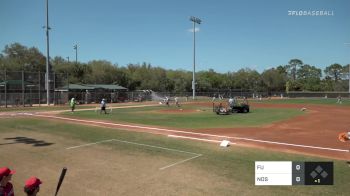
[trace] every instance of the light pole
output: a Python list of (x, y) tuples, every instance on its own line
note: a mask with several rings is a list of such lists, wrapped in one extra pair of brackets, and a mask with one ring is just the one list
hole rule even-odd
[(195, 79), (195, 57), (196, 52), (195, 47), (196, 49), (195, 44), (195, 31), (196, 31), (195, 27), (196, 23), (199, 24), (201, 24), (202, 21), (200, 19), (193, 16), (191, 16), (189, 20), (193, 22), (193, 34), (194, 32), (193, 37), (193, 78), (192, 82), (193, 96), (193, 101), (195, 98), (195, 84), (196, 86)]
[(74, 46), (75, 54), (76, 52), (75, 56), (76, 54), (76, 59), (75, 60), (77, 65), (77, 59), (78, 49), (78, 45), (76, 43)]
[(51, 104), (50, 103), (50, 93), (49, 78), (50, 80), (49, 73), (50, 73), (49, 66), (49, 57), (50, 59), (49, 52), (49, 31), (50, 29), (49, 24), (48, 1), (49, 0), (46, 0), (46, 27), (45, 25), (46, 31), (46, 37), (47, 49), (46, 66), (46, 78), (45, 76), (47, 98), (47, 105)]
[[(349, 73), (348, 73), (349, 74), (348, 76), (348, 79), (349, 79), (349, 89), (348, 90), (349, 90), (349, 94), (350, 94), (350, 63), (348, 65), (349, 66)], [(350, 46), (350, 43), (344, 43), (345, 45)], [(349, 95), (350, 96), (350, 95)]]
[(66, 57), (69, 64), (70, 60), (69, 62), (69, 56)]

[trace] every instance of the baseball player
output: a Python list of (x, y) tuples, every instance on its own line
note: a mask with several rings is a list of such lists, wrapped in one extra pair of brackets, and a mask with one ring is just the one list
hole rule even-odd
[(179, 100), (178, 102), (178, 97), (176, 97), (174, 98), (175, 102), (175, 105), (178, 107), (180, 107)]
[(228, 101), (230, 107), (232, 108), (234, 105), (234, 100), (231, 96)]
[(75, 109), (76, 103), (76, 101), (74, 97), (70, 100), (71, 113), (72, 112), (73, 113)]
[(167, 97), (165, 97), (165, 102), (168, 107), (170, 106), (169, 103), (169, 98)]
[(1, 168), (0, 169), (0, 195), (3, 196), (14, 196), (14, 191), (12, 183), (10, 182), (12, 178), (12, 175), (16, 173), (15, 172), (14, 170), (11, 170), (7, 167), (3, 167)]
[(342, 104), (342, 97), (339, 95), (337, 98), (337, 102), (338, 104)]
[(40, 184), (42, 184), (42, 182), (39, 178), (35, 177), (30, 177), (30, 178), (26, 180), (24, 188), (24, 192), (28, 195), (26, 196), (36, 196), (37, 194), (40, 190)]
[(101, 106), (100, 114), (101, 114), (103, 110), (105, 114), (107, 114), (106, 109), (106, 100), (103, 98), (101, 102), (100, 108)]

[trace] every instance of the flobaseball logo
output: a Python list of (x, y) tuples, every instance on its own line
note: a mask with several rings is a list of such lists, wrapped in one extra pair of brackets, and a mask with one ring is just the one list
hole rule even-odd
[(301, 10), (295, 11), (297, 10), (288, 10), (288, 16), (334, 16), (334, 12), (329, 10)]

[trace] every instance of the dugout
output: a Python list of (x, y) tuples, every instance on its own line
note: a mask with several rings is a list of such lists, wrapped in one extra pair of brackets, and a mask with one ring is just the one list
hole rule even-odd
[(67, 101), (74, 97), (81, 104), (95, 103), (99, 103), (103, 98), (107, 100), (108, 103), (124, 102), (127, 98), (127, 94), (125, 93), (129, 90), (128, 89), (119, 85), (115, 84), (70, 84), (58, 89), (56, 89), (56, 92), (62, 92), (62, 94), (67, 94), (67, 96), (66, 101)]

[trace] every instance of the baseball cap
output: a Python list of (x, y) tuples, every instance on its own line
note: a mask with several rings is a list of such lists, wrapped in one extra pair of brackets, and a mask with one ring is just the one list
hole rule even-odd
[(0, 178), (5, 177), (3, 176), (7, 176), (11, 174), (15, 174), (17, 172), (15, 170), (11, 170), (7, 167), (4, 167), (0, 168)]
[(26, 180), (25, 184), (25, 188), (32, 189), (38, 187), (41, 183), (42, 185), (42, 181), (36, 177), (33, 176)]

